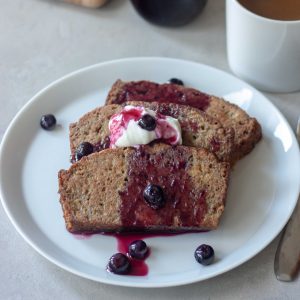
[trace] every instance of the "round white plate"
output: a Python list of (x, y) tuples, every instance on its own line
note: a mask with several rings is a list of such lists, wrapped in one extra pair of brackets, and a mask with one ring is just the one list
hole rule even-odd
[[(3, 139), (0, 152), (0, 181), (2, 203), (11, 221), (22, 236), (31, 246), (48, 259), (59, 266), (78, 275), (101, 282), (118, 285), (138, 287), (157, 287), (181, 285), (210, 278), (227, 271), (247, 261), (271, 242), (285, 225), (295, 206), (299, 188), (299, 150), (296, 139), (284, 117), (262, 94), (244, 82), (222, 71), (200, 64), (181, 60), (161, 58), (133, 58), (103, 63), (83, 69), (66, 76), (47, 87), (30, 100), (12, 121)], [(218, 229), (212, 232), (178, 235), (166, 238), (152, 238), (147, 240), (153, 252), (146, 262), (150, 268), (147, 276), (122, 276), (110, 274), (106, 271), (106, 265), (109, 258), (117, 250), (116, 241), (112, 236), (95, 235), (87, 239), (79, 239), (66, 231), (59, 201), (57, 175), (58, 170), (70, 167), (69, 156), (68, 126), (83, 114), (104, 103), (108, 90), (116, 79), (131, 80), (146, 79), (164, 83), (171, 77), (181, 78), (187, 86), (191, 86), (208, 93), (231, 98), (251, 115), (257, 118), (263, 129), (263, 139), (249, 155), (237, 163), (232, 173), (226, 209)], [(193, 257), (195, 248), (204, 242), (214, 247), (216, 255), (215, 263), (206, 267), (199, 265)], [(54, 113), (60, 125), (56, 130), (49, 132), (42, 130), (39, 125), (39, 118), (46, 113)]]

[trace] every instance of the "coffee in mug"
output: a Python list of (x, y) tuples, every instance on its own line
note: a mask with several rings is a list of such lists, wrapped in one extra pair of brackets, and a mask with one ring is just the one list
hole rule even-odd
[(239, 0), (237, 1), (247, 9), (257, 15), (267, 18), (277, 20), (284, 20), (289, 21), (296, 20), (300, 20), (300, 0)]

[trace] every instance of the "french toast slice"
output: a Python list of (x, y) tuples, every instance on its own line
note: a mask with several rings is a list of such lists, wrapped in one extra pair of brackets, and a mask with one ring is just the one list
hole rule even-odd
[[(107, 149), (87, 156), (75, 163), (67, 170), (61, 170), (58, 175), (60, 199), (67, 230), (73, 233), (113, 232), (130, 231), (174, 232), (208, 230), (216, 229), (224, 209), (230, 169), (229, 163), (221, 162), (211, 153), (204, 149), (181, 146), (170, 146), (165, 144), (143, 145), (136, 149), (131, 147), (127, 148)], [(161, 190), (160, 207), (151, 205), (145, 196), (145, 189), (150, 185), (159, 186)]]
[[(218, 121), (197, 109), (183, 105), (171, 103), (145, 102), (127, 102), (126, 104), (136, 106), (142, 106), (164, 115), (170, 116), (178, 119), (181, 126), (182, 132), (183, 145), (187, 146), (200, 147), (204, 148), (212, 152), (222, 161), (233, 162), (233, 152), (234, 130), (230, 128), (224, 129)], [(86, 114), (75, 123), (70, 124), (70, 142), (71, 154), (73, 158), (77, 147), (83, 142), (88, 142), (94, 145), (94, 153), (109, 147), (109, 131), (108, 124), (112, 115), (120, 112), (125, 104), (121, 105), (112, 104), (97, 108)]]
[(185, 87), (180, 85), (167, 83), (168, 84), (160, 84), (148, 81), (137, 81), (125, 82), (118, 79), (113, 85), (106, 100), (106, 104), (121, 104), (130, 101), (156, 102), (163, 103), (165, 102), (191, 106), (199, 109), (203, 111), (208, 115), (218, 120), (225, 130), (234, 129), (234, 152), (232, 156), (232, 161), (236, 161), (249, 154), (262, 137), (262, 132), (261, 127), (257, 120), (249, 116), (246, 112), (236, 105), (228, 102), (221, 98), (209, 95), (192, 88)]

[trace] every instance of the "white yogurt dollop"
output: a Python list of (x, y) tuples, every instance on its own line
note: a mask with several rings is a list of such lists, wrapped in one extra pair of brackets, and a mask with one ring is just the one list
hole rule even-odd
[[(169, 144), (173, 145), (182, 144), (181, 126), (177, 119), (157, 113), (152, 110), (139, 106), (132, 106), (125, 106), (121, 112), (112, 116), (109, 122), (110, 138), (111, 148), (120, 147), (126, 147), (149, 144), (151, 142), (155, 140), (160, 139)], [(156, 126), (154, 130), (147, 130), (142, 128), (138, 123), (141, 118), (147, 114), (152, 116), (155, 120)]]
[(134, 120), (130, 120), (128, 124), (126, 129), (124, 129), (123, 134), (116, 140), (115, 145), (117, 147), (125, 147), (137, 145), (141, 144), (142, 145), (147, 144), (151, 142), (156, 139), (156, 134), (154, 130), (152, 131), (148, 131), (144, 129), (141, 128)]

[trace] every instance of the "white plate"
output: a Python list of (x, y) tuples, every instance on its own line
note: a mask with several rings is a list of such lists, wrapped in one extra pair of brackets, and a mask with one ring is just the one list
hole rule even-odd
[[(299, 150), (295, 137), (283, 116), (262, 94), (244, 82), (224, 72), (201, 64), (173, 59), (157, 58), (133, 58), (98, 64), (68, 75), (52, 84), (33, 97), (17, 115), (10, 125), (2, 141), (0, 156), (1, 199), (6, 212), (17, 230), (28, 243), (41, 254), (54, 263), (63, 268), (78, 275), (101, 282), (118, 285), (138, 287), (157, 287), (181, 285), (210, 278), (234, 268), (251, 258), (271, 242), (284, 226), (293, 211), (299, 190)], [(262, 124), (264, 137), (252, 153), (238, 163), (232, 173), (226, 209), (219, 228), (214, 232), (188, 234), (165, 238), (152, 238), (146, 241), (152, 248), (152, 254), (146, 261), (149, 267), (149, 274), (143, 277), (131, 276), (120, 276), (107, 273), (105, 269), (108, 259), (116, 250), (116, 242), (114, 237), (95, 235), (88, 239), (78, 239), (66, 231), (59, 202), (57, 178), (57, 170), (69, 167), (68, 125), (90, 110), (104, 103), (105, 97), (115, 79), (132, 80), (146, 79), (165, 83), (171, 77), (182, 78), (187, 85), (220, 96), (236, 93), (235, 98), (238, 104)], [(204, 267), (196, 263), (193, 256), (194, 249), (202, 243), (208, 243), (214, 247), (217, 259), (214, 264)], [(40, 116), (46, 113), (54, 113), (61, 127), (51, 132), (44, 131), (39, 126)]]

